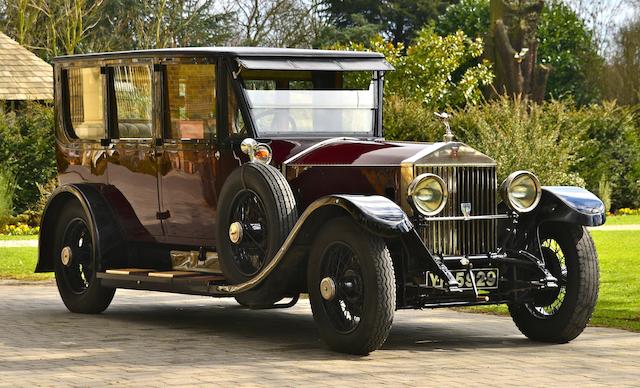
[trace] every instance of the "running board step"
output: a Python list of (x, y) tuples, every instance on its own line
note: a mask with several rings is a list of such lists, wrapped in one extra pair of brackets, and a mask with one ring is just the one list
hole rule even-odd
[(145, 290), (187, 294), (213, 296), (226, 296), (226, 294), (217, 291), (217, 287), (228, 284), (222, 275), (183, 271), (160, 271), (145, 269), (127, 268), (125, 269), (111, 269), (97, 273), (97, 277), (100, 281), (102, 286), (107, 287)]

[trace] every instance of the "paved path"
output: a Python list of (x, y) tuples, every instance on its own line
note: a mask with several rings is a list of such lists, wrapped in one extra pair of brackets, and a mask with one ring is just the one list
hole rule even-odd
[(0, 248), (7, 247), (38, 247), (38, 240), (32, 239), (34, 240), (0, 240)]
[(218, 385), (224, 386), (247, 385), (297, 386), (301, 385), (358, 387), (375, 385), (450, 386), (454, 387), (508, 385), (545, 386), (629, 386), (640, 384), (640, 334), (611, 329), (590, 328), (574, 342), (564, 345), (542, 345), (530, 342), (520, 335), (509, 318), (462, 313), (446, 310), (398, 311), (389, 339), (382, 349), (364, 358), (329, 352), (320, 341), (306, 300), (289, 310), (253, 311), (241, 308), (232, 301), (189, 296), (119, 290), (110, 309), (98, 316), (69, 314), (60, 301), (54, 286), (36, 286), (2, 285), (0, 289), (0, 386), (69, 385), (98, 387), (105, 385)]
[(607, 225), (605, 222), (605, 225), (601, 225), (603, 226), (588, 228), (591, 230), (614, 231), (635, 231), (640, 230), (640, 225), (636, 224), (622, 225)]

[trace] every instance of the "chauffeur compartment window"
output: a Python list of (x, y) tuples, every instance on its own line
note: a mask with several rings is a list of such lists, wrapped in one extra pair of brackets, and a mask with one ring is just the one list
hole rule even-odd
[(167, 96), (170, 119), (169, 134), (169, 139), (200, 139), (211, 138), (216, 132), (216, 94), (215, 65), (209, 64), (179, 64), (166, 66), (167, 84)]

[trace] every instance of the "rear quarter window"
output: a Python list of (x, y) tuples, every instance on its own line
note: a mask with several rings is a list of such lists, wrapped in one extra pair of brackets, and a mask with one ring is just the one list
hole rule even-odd
[(87, 140), (98, 140), (105, 137), (104, 95), (102, 77), (101, 72), (99, 67), (89, 67), (85, 68), (73, 68), (66, 70), (66, 98), (64, 102), (68, 116), (67, 124), (65, 129), (71, 138)]

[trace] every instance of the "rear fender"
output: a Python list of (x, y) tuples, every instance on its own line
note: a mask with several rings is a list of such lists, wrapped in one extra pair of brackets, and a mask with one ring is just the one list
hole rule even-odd
[(57, 257), (57, 253), (53, 251), (53, 238), (55, 234), (56, 221), (62, 209), (72, 201), (79, 202), (87, 215), (90, 224), (89, 226), (94, 244), (94, 253), (98, 266), (97, 270), (100, 271), (107, 266), (115, 264), (115, 261), (122, 259), (118, 253), (122, 245), (122, 236), (119, 225), (107, 201), (102, 194), (103, 185), (95, 184), (68, 184), (57, 188), (50, 196), (43, 212), (40, 229), (38, 261), (35, 272), (54, 272), (54, 261)]

